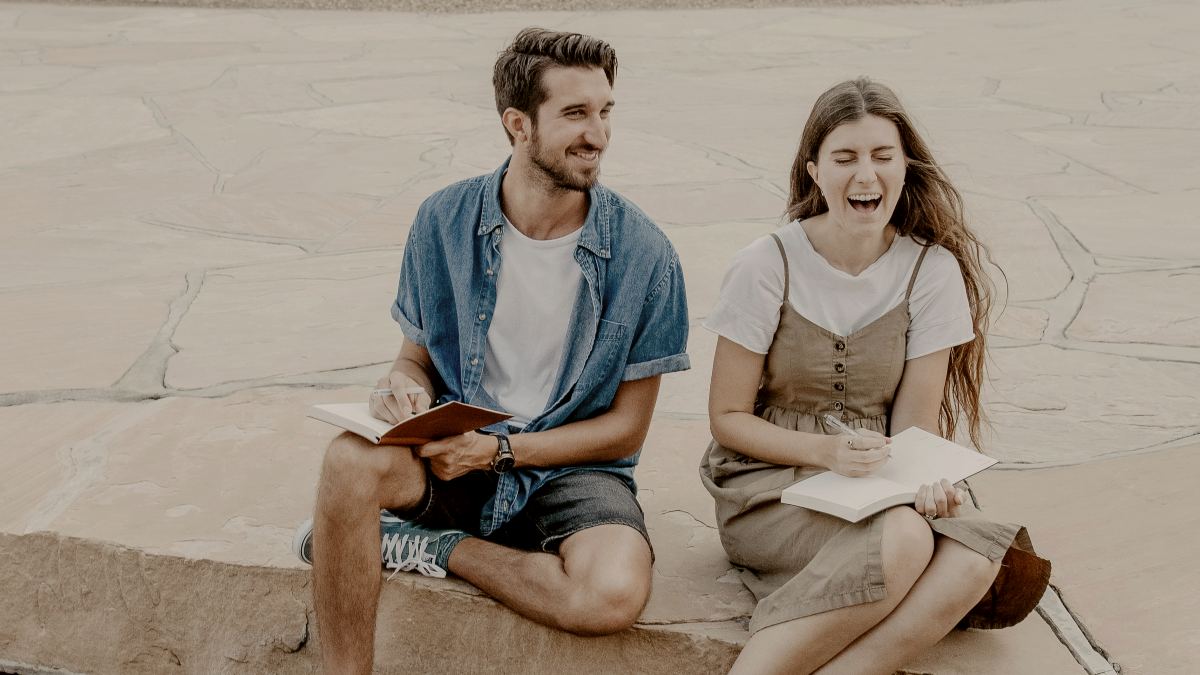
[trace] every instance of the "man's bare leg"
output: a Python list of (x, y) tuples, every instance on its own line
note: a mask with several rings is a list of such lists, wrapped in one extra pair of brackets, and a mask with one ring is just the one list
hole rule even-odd
[(373, 445), (351, 434), (344, 434), (333, 441), (326, 453), (319, 484), (313, 526), (313, 573), (314, 599), (322, 646), (323, 672), (330, 674), (370, 673), (373, 662), (376, 611), (381, 582), (380, 534), (379, 513), (381, 508), (415, 508), (424, 496), (426, 478), (423, 463), (406, 447)]
[(463, 539), (448, 558), (450, 570), (523, 616), (540, 623), (582, 635), (605, 635), (628, 628), (637, 620), (649, 596), (651, 581), (651, 554), (648, 544), (638, 531), (623, 525), (602, 525), (577, 532), (563, 541), (558, 555), (515, 550), (476, 538)]

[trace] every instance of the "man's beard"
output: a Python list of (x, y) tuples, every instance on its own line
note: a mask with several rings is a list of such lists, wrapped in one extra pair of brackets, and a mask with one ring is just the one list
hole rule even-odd
[[(565, 157), (557, 158), (543, 155), (540, 139), (535, 127), (530, 149), (531, 163), (541, 172), (542, 176), (555, 190), (586, 192), (597, 183), (599, 175), (599, 169), (590, 172), (580, 171), (573, 171), (567, 166)], [(589, 146), (585, 149), (599, 151)]]

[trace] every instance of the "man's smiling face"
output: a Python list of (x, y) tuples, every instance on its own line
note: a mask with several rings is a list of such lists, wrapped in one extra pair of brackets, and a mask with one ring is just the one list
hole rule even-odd
[(607, 147), (611, 133), (610, 114), (613, 107), (612, 89), (603, 70), (599, 68), (554, 67), (543, 72), (541, 85), (548, 96), (537, 110), (527, 151), (531, 162), (555, 188), (567, 190), (586, 191), (597, 182), (600, 172), (600, 160)]

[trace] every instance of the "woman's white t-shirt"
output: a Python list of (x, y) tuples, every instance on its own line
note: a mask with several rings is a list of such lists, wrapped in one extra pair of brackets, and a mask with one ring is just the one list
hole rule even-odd
[[(832, 266), (814, 249), (799, 221), (794, 221), (777, 230), (789, 260), (789, 303), (803, 317), (838, 336), (850, 336), (904, 301), (908, 283), (922, 247), (910, 238), (897, 235), (886, 253), (855, 277)], [(783, 300), (784, 266), (778, 247), (770, 236), (763, 236), (737, 254), (724, 278), (717, 306), (704, 321), (702, 326), (756, 353), (767, 354), (776, 330)], [(912, 359), (971, 341), (975, 334), (962, 273), (953, 254), (936, 245), (927, 253), (915, 281), (911, 296), (906, 359)]]

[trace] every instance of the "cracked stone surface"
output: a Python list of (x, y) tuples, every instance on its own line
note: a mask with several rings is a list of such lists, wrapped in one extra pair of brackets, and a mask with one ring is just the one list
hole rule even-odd
[[(966, 201), (967, 213), (1001, 269), (985, 403), (994, 423), (986, 450), (1002, 462), (974, 483), (984, 508), (1029, 524), (1034, 540), (1055, 563), (1054, 583), (1096, 644), (1125, 673), (1187, 674), (1200, 636), (1192, 531), (1200, 372), (1200, 246), (1194, 204), (1200, 189), (1200, 53), (1193, 45), (1200, 7), (1184, 0), (1050, 0), (1003, 4), (511, 12), (479, 14), (0, 5), (0, 316), (5, 316), (0, 378), (0, 665), (16, 662), (90, 673), (314, 672), (320, 649), (305, 569), (287, 550), (292, 529), (311, 509), (322, 449), (334, 432), (301, 416), (307, 404), (360, 399), (394, 356), (401, 336), (388, 315), (409, 224), (424, 197), (450, 182), (493, 170), (509, 151), (492, 102), (490, 75), (495, 54), (519, 27), (536, 25), (592, 32), (613, 42), (621, 57), (613, 138), (603, 177), (657, 219), (680, 253), (689, 291), (693, 371), (666, 377), (637, 478), (657, 556), (654, 592), (637, 630), (593, 642), (542, 629), (503, 609), (460, 581), (407, 578), (386, 584), (379, 627), (381, 671), (478, 672), (482, 669), (648, 672), (718, 672), (733, 662), (753, 603), (724, 558), (696, 466), (708, 438), (706, 396), (715, 337), (701, 329), (732, 253), (778, 225), (800, 126), (817, 94), (836, 80), (866, 73), (896, 87)], [(1004, 632), (954, 633), (908, 670), (922, 673), (1085, 673), (1040, 615)], [(513, 635), (520, 653), (487, 636), (472, 650), (447, 651), (445, 634)], [(445, 615), (427, 627), (416, 619), (431, 602)]]

